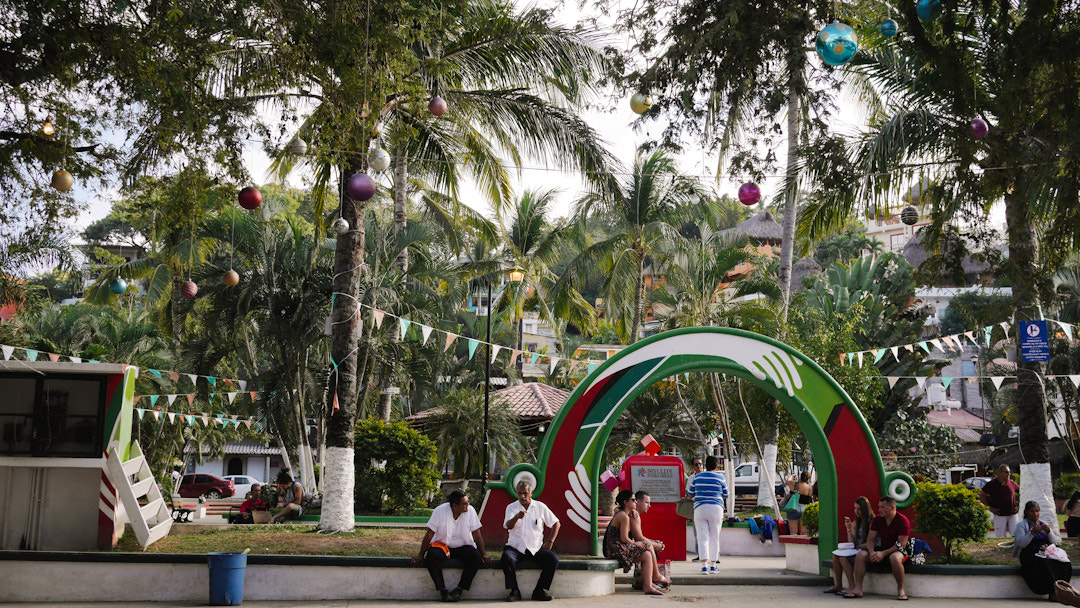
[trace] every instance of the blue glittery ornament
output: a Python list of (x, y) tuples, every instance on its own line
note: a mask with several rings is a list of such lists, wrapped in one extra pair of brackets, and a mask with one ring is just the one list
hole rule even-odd
[(931, 21), (940, 16), (942, 9), (941, 0), (919, 0), (916, 6), (917, 16), (924, 21)]
[(886, 19), (880, 24), (879, 29), (882, 35), (889, 37), (895, 36), (898, 31), (898, 23), (892, 19)]
[(851, 61), (858, 49), (858, 34), (849, 26), (840, 22), (835, 22), (825, 27), (818, 35), (816, 39), (816, 50), (826, 64), (833, 66), (843, 65)]

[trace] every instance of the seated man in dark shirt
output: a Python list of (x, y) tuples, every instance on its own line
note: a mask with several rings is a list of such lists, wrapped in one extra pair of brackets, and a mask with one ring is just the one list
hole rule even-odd
[(905, 579), (905, 564), (906, 558), (900, 548), (906, 546), (910, 533), (910, 521), (902, 514), (897, 512), (896, 501), (887, 495), (879, 500), (879, 515), (872, 520), (865, 544), (873, 549), (869, 552), (864, 551), (857, 553), (855, 565), (855, 587), (849, 592), (844, 593), (844, 597), (863, 597), (863, 581), (867, 572), (892, 572), (897, 584), (897, 600), (908, 600), (904, 587)]

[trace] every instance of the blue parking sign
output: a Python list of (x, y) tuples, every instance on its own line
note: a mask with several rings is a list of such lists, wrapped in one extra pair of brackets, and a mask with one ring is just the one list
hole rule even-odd
[(1046, 362), (1050, 360), (1047, 323), (1044, 319), (1034, 321), (1020, 321), (1019, 331), (1020, 335), (1021, 357), (1024, 362)]

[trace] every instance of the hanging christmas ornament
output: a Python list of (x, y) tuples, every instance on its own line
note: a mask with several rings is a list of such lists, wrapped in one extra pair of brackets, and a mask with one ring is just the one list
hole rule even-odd
[(746, 182), (739, 188), (738, 197), (741, 203), (747, 206), (753, 205), (759, 202), (761, 198), (761, 191), (757, 184), (753, 182)]
[(222, 280), (224, 284), (228, 287), (233, 287), (238, 285), (240, 278), (238, 274), (235, 270), (231, 269), (224, 273)]
[(885, 20), (880, 24), (879, 29), (881, 34), (887, 37), (891, 37), (896, 35), (898, 31), (898, 23), (894, 20), (890, 18)]
[(376, 188), (374, 180), (365, 173), (356, 173), (348, 179), (346, 186), (346, 191), (349, 197), (357, 201), (365, 201), (370, 199), (374, 195)]
[(988, 125), (986, 121), (980, 117), (976, 117), (970, 121), (971, 133), (974, 139), (979, 140), (983, 139), (988, 134)]
[(385, 150), (381, 148), (376, 148), (369, 153), (368, 162), (369, 168), (375, 171), (384, 171), (389, 167), (391, 159), (389, 153)]
[(858, 49), (858, 35), (849, 25), (837, 22), (833, 22), (825, 27), (818, 35), (816, 41), (816, 50), (826, 64), (833, 66), (843, 65), (851, 61)]
[(437, 117), (441, 116), (447, 112), (448, 108), (447, 102), (443, 98), (436, 96), (431, 99), (428, 105), (428, 109), (430, 113)]
[(343, 234), (347, 232), (350, 227), (348, 221), (344, 220), (344, 219), (340, 217), (334, 221), (332, 225), (333, 230), (338, 234)]
[(126, 281), (120, 277), (118, 277), (111, 280), (109, 284), (109, 288), (112, 293), (118, 295), (125, 293), (128, 285)]
[(62, 169), (57, 171), (52, 175), (51, 182), (51, 186), (59, 192), (67, 192), (73, 187), (73, 176), (65, 170)]
[(252, 186), (247, 186), (240, 190), (238, 195), (238, 199), (240, 206), (246, 209), (251, 210), (258, 208), (261, 204), (262, 200), (261, 192), (256, 188)]
[(917, 16), (924, 21), (931, 21), (937, 19), (940, 15), (942, 10), (941, 1), (939, 0), (919, 0), (916, 6)]
[(296, 156), (302, 156), (306, 154), (308, 149), (307, 143), (301, 138), (297, 136), (289, 143), (286, 149), (289, 154)]
[(916, 207), (912, 206), (908, 206), (901, 210), (900, 217), (901, 221), (906, 225), (910, 226), (916, 224), (919, 219), (919, 213)]
[(55, 128), (51, 121), (51, 115), (47, 117), (45, 123), (42, 125), (41, 130), (42, 134), (47, 137), (50, 137), (55, 134)]
[(652, 106), (654, 102), (650, 95), (639, 92), (633, 94), (630, 100), (631, 109), (637, 114), (641, 115), (648, 111)]
[(198, 287), (196, 283), (192, 280), (188, 279), (181, 285), (180, 290), (182, 296), (186, 298), (195, 298), (198, 292)]

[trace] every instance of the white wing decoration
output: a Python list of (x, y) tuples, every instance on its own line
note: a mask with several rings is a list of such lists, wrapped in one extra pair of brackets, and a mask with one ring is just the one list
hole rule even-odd
[(585, 468), (582, 464), (578, 464), (574, 470), (568, 473), (568, 478), (571, 490), (565, 490), (565, 497), (569, 506), (566, 512), (569, 519), (576, 525), (586, 532), (591, 532), (591, 484), (588, 478)]

